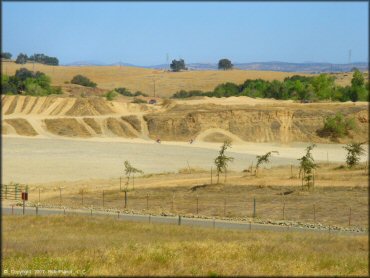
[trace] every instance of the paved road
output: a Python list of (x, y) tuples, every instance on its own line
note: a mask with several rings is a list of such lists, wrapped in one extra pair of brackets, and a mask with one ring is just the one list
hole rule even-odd
[[(368, 235), (368, 232), (341, 231), (335, 230), (324, 230), (302, 227), (283, 226), (267, 224), (263, 224), (247, 222), (209, 219), (186, 218), (184, 217), (143, 215), (135, 214), (126, 214), (115, 212), (110, 212), (90, 210), (81, 210), (42, 208), (26, 207), (25, 211), (25, 215), (35, 215), (37, 214), (42, 216), (51, 215), (75, 215), (115, 217), (118, 220), (153, 223), (163, 223), (179, 225), (194, 226), (214, 228), (219, 228), (237, 230), (254, 230), (275, 231), (279, 232), (286, 231), (311, 232), (322, 233), (326, 233), (346, 235)], [(23, 215), (23, 207), (2, 206), (2, 215)]]

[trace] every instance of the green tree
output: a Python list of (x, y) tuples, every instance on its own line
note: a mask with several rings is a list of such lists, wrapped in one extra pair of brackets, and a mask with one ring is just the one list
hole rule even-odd
[(9, 76), (5, 75), (1, 75), (1, 94), (17, 94), (17, 88), (15, 84), (11, 82)]
[(217, 183), (219, 183), (219, 179), (220, 173), (224, 173), (227, 171), (228, 163), (234, 160), (234, 158), (225, 155), (225, 150), (226, 152), (227, 148), (231, 148), (231, 143), (227, 141), (225, 141), (221, 147), (220, 152), (219, 150), (219, 155), (215, 158), (214, 162), (217, 170)]
[(363, 74), (357, 69), (356, 69), (353, 74), (352, 80), (351, 81), (352, 87), (360, 87), (364, 86), (365, 83)]
[(181, 60), (173, 60), (171, 64), (170, 63), (170, 68), (175, 72), (179, 72), (181, 70), (185, 70), (187, 69), (185, 65), (185, 63), (183, 59), (179, 59)]
[(311, 152), (316, 146), (315, 144), (310, 144), (306, 149), (306, 153), (302, 158), (298, 159), (300, 162), (300, 169), (299, 174), (300, 178), (302, 173), (302, 181), (305, 180), (306, 182), (306, 186), (309, 188), (315, 184), (311, 181), (313, 181), (314, 175), (314, 170), (318, 167), (316, 163), (315, 165), (314, 159)]
[(218, 65), (218, 69), (227, 70), (232, 69), (233, 67), (233, 65), (229, 59), (224, 58), (224, 59), (219, 60)]
[(1, 58), (4, 59), (11, 59), (12, 55), (11, 53), (7, 52), (1, 52)]
[(15, 63), (20, 64), (26, 64), (28, 59), (28, 56), (26, 54), (20, 53), (17, 57), (16, 61), (15, 62)]
[(270, 162), (270, 158), (272, 155), (272, 153), (280, 154), (279, 153), (278, 151), (270, 151), (265, 154), (260, 156), (258, 155), (256, 156), (257, 160), (255, 172), (256, 176), (257, 175), (259, 167), (264, 163), (266, 163), (266, 164)]
[(364, 154), (365, 152), (364, 148), (361, 146), (365, 143), (350, 143), (343, 147), (346, 151), (347, 149), (346, 162), (347, 166), (350, 168), (354, 167), (354, 166), (358, 165), (358, 164), (360, 160), (360, 156)]
[(128, 186), (132, 174), (133, 186), (133, 190), (134, 188), (134, 179), (135, 173), (143, 173), (143, 171), (136, 168), (131, 165), (129, 161), (126, 160), (124, 163), (125, 170), (125, 174), (127, 179), (126, 186), (126, 190)]

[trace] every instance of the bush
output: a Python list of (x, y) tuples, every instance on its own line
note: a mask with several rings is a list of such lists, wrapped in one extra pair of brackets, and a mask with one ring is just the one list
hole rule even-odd
[(324, 127), (320, 130), (318, 131), (318, 135), (322, 137), (330, 137), (333, 139), (335, 139), (343, 137), (349, 135), (349, 131), (355, 129), (356, 127), (355, 120), (352, 118), (345, 118), (342, 113), (337, 113), (336, 115), (331, 117), (331, 116), (327, 117), (324, 122)]
[(10, 76), (2, 75), (2, 88), (1, 90), (2, 94), (23, 94), (37, 96), (43, 96), (53, 94), (62, 94), (62, 91), (60, 87), (51, 87), (51, 82), (50, 77), (39, 71), (35, 73), (24, 68), (20, 68), (22, 69), (17, 70), (14, 76)]
[(71, 81), (72, 84), (82, 85), (82, 86), (95, 88), (97, 84), (93, 82), (88, 78), (82, 75), (75, 75)]
[(108, 101), (112, 101), (114, 98), (118, 96), (118, 93), (116, 91), (112, 90), (113, 91), (109, 91), (105, 96)]
[(12, 55), (11, 53), (7, 52), (1, 52), (1, 58), (6, 59), (11, 59)]

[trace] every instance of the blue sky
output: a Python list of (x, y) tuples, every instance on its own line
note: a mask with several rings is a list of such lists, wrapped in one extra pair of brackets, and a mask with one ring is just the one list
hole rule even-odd
[(187, 62), (216, 62), (221, 58), (228, 58), (235, 62), (259, 62), (270, 61), (303, 62), (307, 61), (339, 63), (347, 63), (349, 49), (352, 53), (352, 61), (368, 61), (368, 2), (305, 2), (301, 3), (289, 2), (266, 3), (260, 2), (205, 2), (201, 3), (189, 2), (141, 2), (137, 3), (133, 2), (30, 2), (3, 2), (2, 19), (2, 50), (10, 52), (15, 56), (22, 52), (27, 54), (40, 53), (58, 57), (62, 64), (77, 61), (95, 60), (110, 63), (119, 61), (141, 65), (150, 65), (166, 63), (167, 52), (170, 60), (182, 58)]

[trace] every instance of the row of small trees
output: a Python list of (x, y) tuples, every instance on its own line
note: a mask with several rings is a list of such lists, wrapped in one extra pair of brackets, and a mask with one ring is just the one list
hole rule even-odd
[[(312, 150), (317, 146), (314, 144), (310, 144), (306, 149), (306, 154), (299, 158), (299, 177), (303, 179), (301, 180), (306, 182), (306, 186), (309, 188), (314, 185), (313, 181), (314, 177), (314, 171), (318, 166), (314, 159), (312, 155)], [(231, 142), (225, 141), (222, 146), (217, 157), (215, 158), (214, 163), (216, 167), (217, 183), (219, 183), (220, 174), (222, 173), (226, 174), (229, 164), (234, 158), (225, 154), (226, 150), (231, 147)], [(352, 168), (359, 164), (360, 158), (365, 152), (364, 148), (361, 146), (365, 143), (351, 143), (344, 146), (345, 151), (347, 149), (346, 162), (348, 168)], [(143, 174), (143, 171), (132, 166), (129, 161), (125, 161), (124, 163), (125, 171), (124, 169), (127, 180), (126, 183), (126, 190), (130, 182), (131, 178), (134, 187), (134, 178), (136, 173), (140, 173)], [(273, 153), (280, 154), (276, 151), (270, 151), (265, 154), (256, 156), (257, 161), (255, 170), (254, 175), (258, 176), (258, 171), (262, 164), (266, 164), (269, 163)]]
[[(310, 144), (306, 149), (306, 154), (297, 160), (300, 160), (299, 167), (299, 177), (306, 181), (306, 186), (309, 187), (313, 186), (314, 171), (318, 166), (315, 162), (312, 154), (312, 150), (317, 146), (314, 144)], [(359, 164), (360, 158), (365, 152), (364, 148), (361, 146), (365, 143), (350, 143), (343, 147), (347, 150), (346, 160), (347, 168), (352, 168)], [(234, 158), (226, 155), (225, 153), (226, 149), (231, 147), (231, 143), (226, 141), (225, 141), (220, 150), (219, 155), (215, 158), (214, 162), (216, 167), (217, 173), (217, 183), (219, 183), (219, 179), (220, 173), (226, 173), (228, 167), (228, 163), (234, 160)], [(276, 151), (270, 151), (265, 154), (256, 156), (257, 161), (255, 171), (255, 175), (257, 176), (259, 167), (265, 163), (269, 163), (271, 157), (273, 153), (280, 154)]]
[[(55, 57), (51, 57), (44, 54), (35, 54), (28, 57), (28, 55), (23, 53), (20, 53), (17, 57), (15, 61), (15, 63), (20, 64), (25, 64), (28, 62), (34, 62), (49, 65), (59, 65), (59, 60)], [(13, 56), (9, 53), (2, 53), (2, 57), (3, 59), (3, 54), (5, 54), (6, 59), (9, 59)]]

